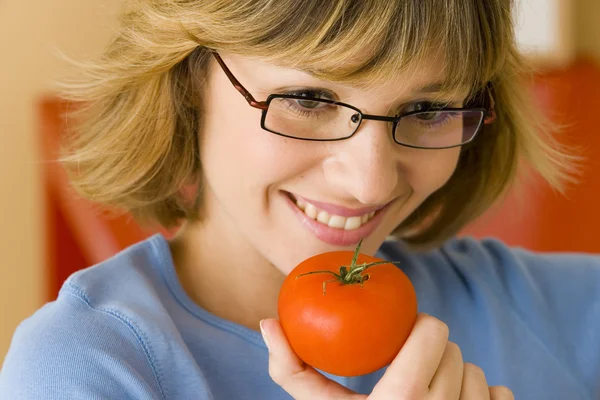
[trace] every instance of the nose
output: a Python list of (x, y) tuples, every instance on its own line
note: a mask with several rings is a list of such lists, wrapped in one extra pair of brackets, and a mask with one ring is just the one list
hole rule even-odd
[(382, 205), (389, 201), (398, 183), (399, 174), (398, 157), (398, 147), (391, 138), (391, 127), (389, 123), (378, 121), (364, 121), (354, 136), (346, 140), (332, 143), (329, 157), (325, 160), (323, 165), (325, 177), (328, 183), (365, 205)]

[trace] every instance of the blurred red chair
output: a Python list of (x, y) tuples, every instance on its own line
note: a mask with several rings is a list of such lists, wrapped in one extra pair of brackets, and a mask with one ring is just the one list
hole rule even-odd
[[(477, 237), (494, 236), (510, 244), (538, 250), (548, 250), (600, 252), (600, 240), (596, 228), (600, 223), (600, 130), (596, 116), (600, 114), (600, 66), (588, 61), (581, 61), (567, 69), (542, 74), (535, 79), (532, 89), (547, 113), (560, 123), (568, 124), (569, 128), (561, 137), (562, 142), (583, 147), (586, 162), (580, 185), (570, 189), (565, 198), (555, 193), (537, 180), (523, 188), (522, 203), (512, 194), (498, 206), (462, 232)], [(53, 97), (43, 98), (39, 106), (42, 163), (44, 175), (46, 216), (46, 265), (48, 276), (48, 297), (53, 300), (64, 281), (71, 273), (104, 260), (129, 245), (143, 239), (153, 233), (142, 229), (127, 216), (115, 218), (101, 214), (92, 204), (73, 195), (64, 172), (55, 161), (58, 151), (59, 138), (64, 129), (65, 105)]]
[(102, 212), (90, 202), (76, 196), (68, 181), (66, 173), (56, 161), (59, 151), (59, 139), (65, 127), (64, 116), (67, 104), (52, 97), (43, 98), (39, 106), (41, 136), (41, 152), (45, 199), (46, 233), (45, 241), (46, 265), (48, 280), (48, 297), (54, 299), (66, 278), (75, 271), (100, 262), (113, 255), (122, 249), (149, 236), (155, 232), (144, 230), (127, 215), (115, 217)]
[(478, 237), (487, 236), (495, 236), (512, 245), (521, 246), (540, 251), (567, 251), (600, 252), (600, 238), (595, 228), (600, 225), (600, 127), (597, 117), (600, 113), (600, 64), (582, 59), (568, 68), (544, 73), (535, 78), (532, 89), (544, 112), (553, 120), (566, 127), (559, 137), (561, 143), (578, 148), (579, 153), (583, 158), (582, 174), (578, 176), (579, 183), (568, 187), (565, 196), (553, 191), (539, 179), (534, 178), (528, 185), (522, 188), (521, 203), (513, 192), (507, 199), (470, 226), (463, 233)]

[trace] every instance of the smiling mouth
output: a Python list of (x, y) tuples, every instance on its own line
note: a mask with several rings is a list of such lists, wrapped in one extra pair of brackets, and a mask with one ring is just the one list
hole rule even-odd
[(350, 231), (358, 229), (370, 221), (381, 210), (373, 211), (360, 215), (347, 217), (333, 214), (321, 209), (307, 201), (302, 199), (298, 199), (291, 195), (288, 197), (293, 201), (297, 208), (303, 212), (308, 217), (316, 221), (325, 226), (336, 229)]

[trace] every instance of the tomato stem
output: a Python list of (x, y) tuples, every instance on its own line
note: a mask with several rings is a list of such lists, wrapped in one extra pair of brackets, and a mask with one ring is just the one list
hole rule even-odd
[(357, 262), (360, 251), (361, 244), (363, 239), (361, 239), (358, 244), (354, 252), (350, 266), (341, 266), (338, 273), (328, 270), (310, 271), (296, 276), (297, 279), (302, 276), (316, 274), (331, 274), (335, 276), (335, 279), (329, 280), (323, 282), (323, 294), (326, 295), (326, 284), (332, 282), (338, 282), (343, 285), (348, 284), (359, 284), (363, 286), (364, 282), (370, 278), (370, 274), (362, 274), (368, 269), (374, 266), (385, 264), (400, 264), (396, 261), (380, 261), (372, 263), (367, 263), (357, 264)]

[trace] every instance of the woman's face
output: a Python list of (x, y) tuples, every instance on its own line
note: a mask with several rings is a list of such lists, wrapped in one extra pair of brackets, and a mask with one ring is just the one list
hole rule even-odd
[[(374, 253), (388, 235), (429, 196), (447, 182), (457, 165), (460, 149), (427, 150), (404, 147), (393, 142), (389, 123), (366, 119), (353, 137), (342, 141), (324, 142), (304, 141), (276, 135), (260, 128), (261, 110), (251, 107), (233, 86), (217, 63), (213, 60), (204, 89), (203, 121), (199, 137), (200, 153), (204, 176), (203, 197), (204, 231), (227, 236), (226, 242), (240, 249), (251, 249), (287, 274), (297, 263), (317, 253), (339, 250), (352, 250), (360, 239), (364, 238), (362, 250), (366, 253)], [(435, 93), (425, 93), (419, 89), (440, 82), (442, 66), (432, 63), (422, 67), (417, 74), (393, 76), (385, 86), (367, 90), (319, 80), (302, 71), (284, 68), (258, 60), (222, 54), (224, 62), (235, 76), (258, 101), (264, 101), (270, 93), (300, 92), (307, 88), (311, 96), (320, 91), (324, 91), (368, 114), (391, 115), (413, 110), (414, 104), (433, 99)], [(453, 106), (460, 106), (465, 96), (446, 99)]]

